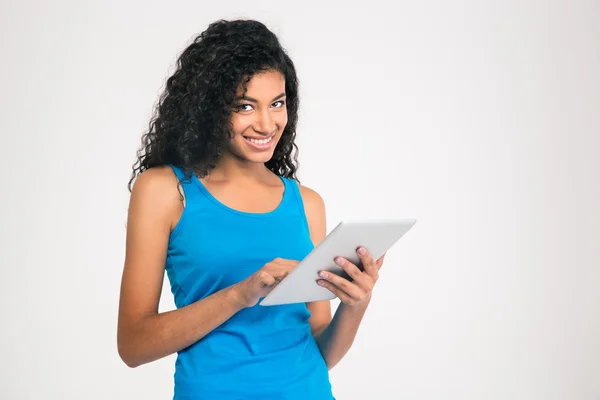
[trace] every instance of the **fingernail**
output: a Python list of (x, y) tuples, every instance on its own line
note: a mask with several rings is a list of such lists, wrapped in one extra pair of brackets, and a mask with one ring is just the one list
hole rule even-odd
[(325, 278), (327, 277), (327, 273), (325, 271), (321, 271), (319, 274), (320, 277)]
[(316, 282), (318, 283), (317, 284), (320, 286), (324, 286), (324, 282), (320, 280)]
[(343, 266), (345, 261), (344, 260), (343, 258), (339, 257), (334, 261), (338, 264), (338, 265)]
[(366, 251), (363, 247), (359, 247), (358, 249), (358, 253), (359, 255), (363, 255), (367, 252)]

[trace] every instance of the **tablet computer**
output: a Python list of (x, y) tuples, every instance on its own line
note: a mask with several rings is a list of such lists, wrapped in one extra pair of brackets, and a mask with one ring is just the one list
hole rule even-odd
[(342, 268), (333, 262), (336, 256), (342, 256), (362, 269), (356, 250), (359, 246), (363, 246), (370, 252), (374, 259), (378, 259), (385, 253), (403, 236), (415, 225), (417, 219), (394, 219), (396, 220), (345, 221), (338, 224), (271, 292), (259, 304), (263, 306), (267, 306), (335, 299), (336, 297), (332, 292), (316, 283), (318, 279), (318, 272), (325, 270), (349, 278)]

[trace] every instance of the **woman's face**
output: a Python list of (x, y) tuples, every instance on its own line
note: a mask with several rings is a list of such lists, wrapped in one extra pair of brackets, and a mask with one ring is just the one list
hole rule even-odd
[(227, 149), (234, 155), (242, 159), (253, 162), (264, 163), (271, 159), (275, 148), (287, 123), (287, 113), (285, 91), (285, 77), (278, 71), (269, 71), (255, 74), (247, 84), (247, 89), (244, 96), (240, 87), (235, 101), (231, 119), (232, 138)]

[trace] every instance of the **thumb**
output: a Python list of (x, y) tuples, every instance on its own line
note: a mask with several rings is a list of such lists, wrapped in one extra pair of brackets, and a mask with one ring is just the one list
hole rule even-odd
[(386, 255), (386, 253), (385, 253), (376, 261), (376, 265), (378, 270), (381, 269), (382, 266)]

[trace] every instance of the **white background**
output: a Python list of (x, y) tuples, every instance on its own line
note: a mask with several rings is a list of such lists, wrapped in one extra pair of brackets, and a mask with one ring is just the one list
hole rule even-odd
[[(327, 202), (329, 230), (343, 218), (380, 217), (416, 217), (417, 225), (390, 252), (374, 297), (351, 352), (330, 374), (337, 399), (493, 399), (600, 400), (600, 3), (596, 1), (546, 1), (364, 2), (360, 5), (319, 3), (319, 7), (290, 2), (111, 1), (2, 1), (0, 8), (0, 121), (2, 164), (0, 399), (171, 399), (174, 356), (134, 369), (124, 366), (116, 351), (116, 320), (124, 246), (130, 168), (154, 104), (178, 54), (193, 37), (218, 18), (248, 17), (264, 21), (279, 36), (295, 63), (300, 78), (301, 110), (298, 134), (302, 183), (318, 191)], [(166, 281), (160, 310), (173, 309), (173, 301)]]

